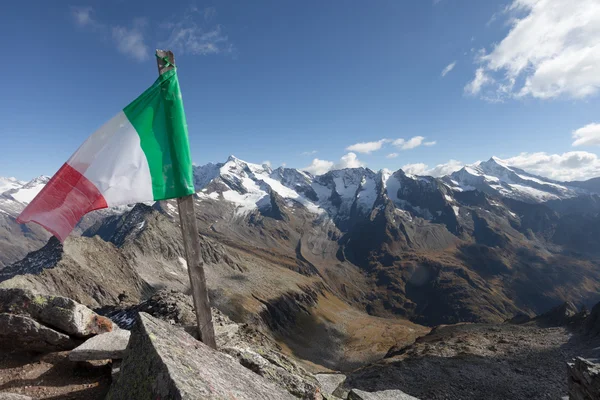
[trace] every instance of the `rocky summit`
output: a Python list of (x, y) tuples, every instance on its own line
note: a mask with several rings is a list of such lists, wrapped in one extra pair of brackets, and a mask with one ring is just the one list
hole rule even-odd
[(263, 378), (259, 377), (230, 358), (211, 349), (183, 331), (149, 316), (141, 312), (122, 364), (118, 380), (112, 387), (106, 399), (140, 399), (144, 398), (187, 399), (201, 398), (212, 399), (233, 398), (243, 400), (259, 399), (272, 400), (294, 399), (291, 395)]

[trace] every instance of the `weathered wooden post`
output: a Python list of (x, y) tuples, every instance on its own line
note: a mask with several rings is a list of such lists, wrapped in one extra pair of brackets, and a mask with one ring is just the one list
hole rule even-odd
[[(204, 270), (200, 255), (200, 242), (195, 218), (193, 194), (188, 196), (177, 198), (182, 233), (191, 288), (196, 314), (198, 328), (201, 341), (212, 348), (216, 349), (216, 344), (214, 331)], [(172, 51), (164, 50), (156, 50), (158, 69), (160, 75), (176, 67)], [(168, 59), (168, 63), (164, 61)]]

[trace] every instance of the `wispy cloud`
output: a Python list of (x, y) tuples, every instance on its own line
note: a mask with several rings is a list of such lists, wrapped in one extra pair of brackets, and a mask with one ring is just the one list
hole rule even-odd
[(441, 73), (441, 76), (444, 77), (451, 71), (453, 70), (457, 63), (457, 61), (453, 61), (444, 68)]
[(347, 151), (353, 151), (361, 153), (369, 154), (374, 151), (376, 151), (382, 148), (383, 144), (389, 142), (389, 139), (381, 139), (381, 140), (370, 142), (362, 142), (351, 145), (346, 148)]
[(319, 151), (315, 150), (311, 150), (313, 151), (306, 151), (301, 153), (301, 155), (306, 156), (308, 156), (316, 154)]
[(181, 18), (167, 22), (162, 25), (168, 32), (168, 38), (159, 44), (159, 46), (171, 48), (181, 54), (204, 55), (226, 53), (231, 53), (234, 48), (230, 42), (221, 25), (213, 24), (217, 11), (213, 8), (205, 8), (203, 11), (196, 8), (190, 8)]
[(74, 21), (77, 26), (99, 32), (103, 35), (110, 35), (116, 47), (119, 52), (138, 61), (144, 61), (148, 59), (149, 55), (149, 48), (145, 41), (144, 31), (149, 23), (146, 18), (135, 18), (130, 27), (105, 24), (92, 17), (94, 11), (92, 7), (71, 7), (71, 14)]
[(600, 90), (600, 12), (600, 2), (596, 0), (579, 0), (575, 1), (557, 0), (514, 0), (496, 17), (492, 16), (491, 22), (496, 18), (504, 17), (508, 22), (509, 30), (505, 37), (488, 52), (483, 48), (475, 59), (477, 66), (473, 80), (464, 87), (466, 93), (494, 101), (511, 98), (532, 97), (542, 99), (562, 97), (578, 99), (586, 98), (595, 94)]
[(591, 123), (572, 132), (573, 139), (575, 139), (571, 146), (596, 146), (600, 145), (600, 124), (596, 123)]
[(71, 7), (71, 14), (74, 20), (77, 25), (82, 27), (86, 26), (95, 25), (96, 21), (92, 17), (93, 9), (90, 5), (86, 7)]
[(493, 81), (487, 74), (483, 68), (478, 68), (475, 73), (474, 79), (467, 84), (464, 88), (465, 93), (472, 95), (476, 95), (480, 93), (482, 87), (488, 83)]
[(389, 159), (398, 157), (400, 155), (397, 153), (391, 153), (387, 155), (386, 154), (386, 158), (390, 158)]
[(71, 7), (71, 16), (76, 26), (87, 29), (97, 31), (106, 37), (110, 37), (119, 52), (138, 61), (146, 61), (150, 55), (150, 49), (148, 37), (149, 33), (157, 32), (168, 39), (162, 41), (158, 40), (158, 47), (164, 47), (172, 49), (179, 54), (206, 55), (210, 54), (231, 53), (234, 48), (225, 34), (221, 25), (215, 23), (216, 15), (216, 10), (211, 7), (200, 9), (191, 6), (183, 15), (158, 25), (158, 29), (151, 29), (149, 22), (146, 18), (135, 18), (131, 25), (113, 25), (94, 19), (94, 9), (90, 7)]
[(406, 150), (413, 149), (422, 145), (428, 146), (432, 146), (436, 144), (436, 141), (424, 142), (425, 137), (421, 136), (416, 136), (407, 140), (400, 138), (393, 141), (392, 144), (402, 150)]
[(135, 19), (132, 28), (128, 28), (119, 26), (112, 27), (112, 36), (117, 46), (118, 51), (139, 61), (144, 61), (148, 59), (150, 54), (149, 47), (145, 44), (143, 32), (142, 31), (148, 23), (145, 19)]

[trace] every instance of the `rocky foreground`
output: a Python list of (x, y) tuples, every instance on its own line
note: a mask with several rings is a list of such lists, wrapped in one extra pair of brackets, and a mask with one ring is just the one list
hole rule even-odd
[(408, 346), (391, 348), (382, 360), (346, 373), (315, 373), (298, 365), (292, 357), (284, 355), (281, 348), (273, 339), (245, 324), (236, 324), (215, 309), (213, 314), (219, 351), (212, 350), (194, 338), (194, 315), (189, 297), (179, 292), (162, 290), (141, 304), (98, 310), (111, 320), (68, 298), (42, 295), (19, 289), (0, 289), (0, 318), (5, 322), (0, 334), (0, 399), (11, 399), (7, 393), (43, 399), (200, 399), (204, 398), (259, 399), (522, 399), (561, 399), (567, 396), (578, 400), (600, 398), (600, 365), (593, 361), (600, 353), (600, 304), (589, 313), (566, 304), (532, 320), (524, 316), (503, 324), (461, 324), (437, 327)]

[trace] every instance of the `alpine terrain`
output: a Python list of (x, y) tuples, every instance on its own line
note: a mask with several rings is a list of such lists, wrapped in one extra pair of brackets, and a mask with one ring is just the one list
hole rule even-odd
[[(212, 306), (236, 323), (260, 332), (279, 353), (294, 360), (311, 373), (341, 371), (350, 375), (335, 396), (352, 396), (351, 390), (399, 390), (425, 398), (445, 398), (444, 393), (463, 398), (477, 398), (488, 389), (478, 385), (469, 396), (456, 387), (422, 386), (407, 383), (406, 376), (461, 367), (460, 357), (474, 358), (493, 374), (495, 356), (513, 365), (517, 355), (507, 343), (518, 342), (530, 351), (549, 352), (538, 360), (558, 366), (570, 357), (589, 353), (586, 342), (572, 342), (564, 353), (555, 350), (569, 342), (568, 328), (583, 332), (588, 312), (600, 299), (600, 186), (596, 181), (560, 182), (529, 174), (494, 157), (440, 178), (410, 175), (401, 170), (337, 169), (316, 177), (302, 170), (249, 163), (231, 155), (225, 162), (194, 167), (196, 215)], [(176, 201), (167, 200), (92, 213), (82, 220), (75, 232), (62, 244), (35, 224), (17, 225), (15, 217), (48, 180), (42, 176), (27, 183), (3, 178), (0, 199), (0, 290), (25, 289), (44, 294), (68, 297), (112, 318), (128, 330), (140, 311), (152, 313), (158, 309), (142, 305), (158, 293), (188, 293), (188, 281)], [(567, 394), (566, 374), (559, 369), (548, 376), (548, 382), (528, 382), (520, 393), (514, 393), (509, 379), (496, 398), (522, 398), (549, 390)], [(566, 317), (545, 325), (537, 317), (556, 307)], [(182, 314), (167, 306), (171, 323), (178, 323)], [(149, 330), (153, 323), (142, 318), (141, 323)], [(305, 392), (295, 392), (287, 387), (294, 395), (308, 398)], [(453, 330), (438, 327), (457, 324)], [(568, 303), (570, 312), (559, 308)], [(521, 374), (535, 374), (533, 368)]]

